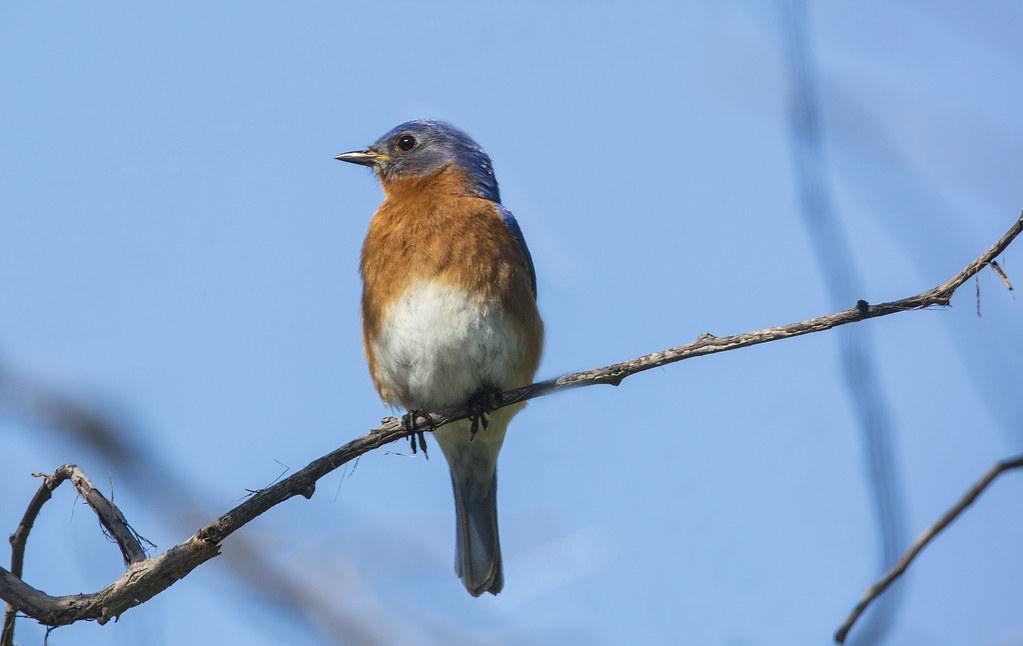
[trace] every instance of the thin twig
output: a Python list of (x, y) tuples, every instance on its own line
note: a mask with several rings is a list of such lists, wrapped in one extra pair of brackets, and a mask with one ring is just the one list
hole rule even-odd
[(1002, 281), (1004, 285), (1009, 291), (1013, 291), (1014, 288), (1005, 272), (996, 260), (991, 260), (990, 265), (993, 270), (999, 277)]
[[(70, 480), (78, 493), (95, 512), (106, 533), (114, 538), (120, 549), (126, 566), (145, 559), (146, 555), (137, 535), (132, 529), (118, 508), (100, 493), (76, 465), (64, 464), (49, 475), (32, 474), (45, 479), (31, 500), (18, 526), (9, 539), (12, 547), (11, 568), (10, 574), (20, 579), (23, 573), (24, 555), (29, 534), (43, 506), (51, 497), (54, 490), (65, 481)], [(15, 622), (18, 609), (9, 602), (5, 612), (3, 627), (0, 637), (0, 646), (12, 646)]]
[(979, 275), (974, 276), (975, 288), (975, 300), (976, 314), (978, 318), (981, 317), (981, 289), (980, 284)]
[(933, 539), (967, 509), (990, 484), (1001, 474), (1012, 469), (1023, 468), (1023, 454), (1014, 458), (997, 463), (961, 497), (959, 501), (931, 526), (921, 534), (895, 565), (879, 580), (871, 586), (834, 635), (835, 641), (840, 644), (844, 642), (850, 630), (863, 612), (876, 599), (898, 578), (902, 575), (917, 556)]
[[(95, 620), (102, 624), (158, 594), (202, 564), (219, 554), (219, 546), (227, 537), (252, 520), (276, 505), (295, 496), (312, 497), (319, 479), (362, 454), (408, 436), (410, 432), (400, 420), (386, 417), (379, 427), (314, 461), (290, 476), (252, 496), (182, 543), (157, 556), (132, 564), (124, 575), (102, 590), (94, 593), (54, 597), (33, 588), (0, 567), (0, 596), (25, 614), (49, 626), (65, 625), (83, 620)], [(895, 301), (873, 306), (862, 300), (848, 310), (791, 324), (724, 337), (703, 334), (694, 342), (597, 369), (573, 373), (495, 395), (495, 406), (499, 408), (572, 388), (601, 384), (619, 385), (627, 376), (682, 360), (826, 330), (842, 325), (929, 306), (948, 306), (955, 290), (1002, 253), (1023, 229), (1022, 214), (995, 244), (946, 282), (919, 294)], [(416, 430), (434, 430), (454, 421), (468, 417), (473, 411), (465, 405), (427, 414), (431, 423)]]

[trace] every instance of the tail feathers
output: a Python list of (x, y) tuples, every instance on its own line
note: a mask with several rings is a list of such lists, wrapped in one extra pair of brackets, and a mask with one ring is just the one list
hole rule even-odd
[(479, 597), (485, 591), (497, 595), (502, 590), (504, 585), (497, 518), (496, 495), (497, 484), (496, 469), (485, 483), (476, 478), (479, 474), (471, 472), (456, 475), (454, 468), (452, 472), (457, 524), (456, 572), (471, 595)]

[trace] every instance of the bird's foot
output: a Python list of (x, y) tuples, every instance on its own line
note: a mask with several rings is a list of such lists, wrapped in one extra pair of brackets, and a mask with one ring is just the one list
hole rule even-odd
[(472, 395), (467, 402), (467, 406), (470, 411), (468, 418), (470, 421), (470, 433), (473, 438), (482, 426), (485, 431), (489, 426), (488, 414), (498, 408), (497, 392), (488, 390), (482, 390)]
[[(416, 455), (417, 449), (417, 444), (426, 459), (428, 460), (428, 453), (424, 430), (435, 431), (432, 419), (428, 412), (412, 409), (402, 416), (402, 421), (404, 429), (408, 434), (408, 438), (412, 452)], [(422, 418), (426, 420), (426, 426), (421, 426), (417, 425), (417, 418)]]

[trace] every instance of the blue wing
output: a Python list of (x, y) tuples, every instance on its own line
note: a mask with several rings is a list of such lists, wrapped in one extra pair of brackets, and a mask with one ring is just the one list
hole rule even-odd
[(531, 287), (534, 298), (537, 296), (535, 268), (534, 267), (530, 252), (520, 227), (512, 213), (504, 206), (498, 205), (503, 222), (509, 229), (518, 243), (526, 259), (530, 273)]

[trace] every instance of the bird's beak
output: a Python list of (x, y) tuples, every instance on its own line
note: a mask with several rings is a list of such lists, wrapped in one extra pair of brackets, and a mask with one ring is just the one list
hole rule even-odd
[(370, 149), (365, 150), (345, 152), (334, 157), (337, 160), (367, 166), (375, 166), (390, 159), (388, 155), (376, 152)]

